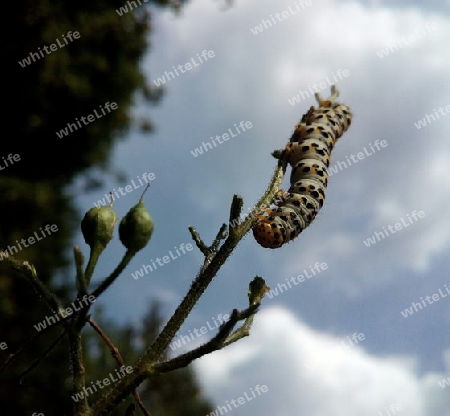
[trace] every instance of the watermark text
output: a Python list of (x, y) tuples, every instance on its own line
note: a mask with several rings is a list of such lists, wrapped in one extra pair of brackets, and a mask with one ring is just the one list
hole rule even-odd
[(229, 320), (230, 315), (226, 314), (219, 314), (216, 318), (212, 317), (212, 323), (208, 320), (205, 325), (198, 328), (194, 328), (193, 330), (189, 330), (189, 335), (179, 335), (169, 345), (172, 351), (176, 349), (181, 347), (182, 345), (186, 345), (192, 341), (196, 339), (201, 337), (207, 333), (216, 329)]
[(439, 107), (439, 110), (433, 109), (434, 114), (426, 114), (424, 118), (415, 122), (414, 123), (414, 124), (417, 129), (422, 129), (420, 128), (425, 127), (432, 122), (437, 121), (435, 120), (440, 119), (440, 115), (444, 116), (448, 114), (450, 114), (450, 105), (445, 106), (447, 107)]
[(261, 387), (258, 383), (254, 389), (250, 387), (248, 394), (246, 390), (243, 395), (236, 399), (226, 400), (225, 402), (226, 404), (222, 406), (218, 406), (215, 411), (209, 413), (209, 416), (220, 416), (228, 413), (242, 405), (260, 396), (268, 391), (268, 387), (264, 383)]
[[(422, 211), (416, 211), (416, 210), (411, 213), (411, 217), (408, 213), (407, 215), (408, 221), (407, 221), (402, 217), (400, 222), (398, 222), (393, 225), (383, 226), (383, 231), (375, 231), (374, 235), (363, 241), (367, 248), (386, 238), (393, 234), (397, 231), (399, 231), (409, 226), (420, 219), (425, 217), (425, 213)], [(414, 221), (410, 218), (413, 217)]]
[(119, 196), (124, 196), (128, 193), (132, 192), (133, 190), (137, 189), (155, 179), (155, 173), (143, 173), (141, 177), (137, 176), (138, 182), (139, 180), (139, 185), (136, 184), (134, 179), (131, 180), (131, 184), (127, 185), (123, 188), (119, 187), (117, 191), (114, 187), (110, 194), (104, 194), (104, 198), (96, 202), (95, 201), (93, 205), (98, 208), (102, 206), (106, 206), (109, 205), (110, 197), (112, 193), (114, 200), (121, 198)]
[(5, 160), (5, 157), (2, 157), (2, 161), (0, 163), (0, 170), (2, 170), (6, 169), (6, 167), (10, 166), (16, 162), (20, 161), (21, 159), (19, 154), (9, 154)]
[(389, 406), (389, 410), (386, 406), (383, 412), (381, 409), (378, 414), (380, 416), (393, 416), (397, 414), (399, 412), (403, 410), (403, 408), (401, 404), (392, 404)]
[(54, 224), (50, 225), (48, 224), (44, 227), (44, 231), (40, 226), (40, 233), (35, 231), (34, 234), (26, 239), (26, 241), (23, 237), (20, 241), (16, 240), (16, 245), (8, 245), (6, 249), (0, 252), (0, 262), (5, 258), (9, 257), (9, 255), (17, 254), (21, 250), (28, 247), (38, 241), (42, 240), (53, 232), (53, 233), (58, 231), (58, 226)]
[[(373, 146), (370, 142), (369, 145), (371, 152), (364, 146), (363, 151), (358, 152), (356, 155), (352, 154), (349, 156), (345, 156), (346, 161), (338, 161), (328, 168), (328, 173), (330, 177), (335, 174), (362, 160), (380, 150), (388, 146), (388, 142), (384, 139), (380, 141), (377, 139)], [(377, 150), (374, 149), (374, 145), (375, 146)]]
[(131, 374), (133, 371), (133, 367), (129, 366), (125, 367), (123, 364), (119, 370), (115, 369), (115, 375), (112, 373), (110, 373), (108, 378), (104, 378), (103, 380), (98, 380), (94, 383), (95, 382), (91, 382), (91, 387), (83, 387), (82, 391), (78, 392), (71, 396), (74, 401), (77, 402), (81, 400), (103, 388), (111, 384), (111, 382), (116, 382), (122, 378), (127, 374)]
[(286, 283), (278, 283), (276, 287), (268, 292), (267, 293), (268, 298), (271, 299), (286, 291), (294, 286), (296, 286), (301, 283), (305, 281), (305, 279), (309, 279), (323, 271), (328, 269), (327, 263), (323, 262), (322, 263), (316, 262), (314, 266), (309, 267), (311, 274), (305, 269), (297, 276), (292, 276), (289, 278), (285, 278)]
[[(76, 31), (75, 32), (69, 31), (66, 36), (63, 33), (62, 38), (64, 43), (62, 45), (58, 37), (56, 40), (56, 43), (52, 43), (51, 45), (47, 46), (48, 45), (42, 46), (47, 56), (48, 55), (55, 51), (59, 48), (61, 48), (67, 45), (75, 39), (80, 39), (80, 33)], [(39, 46), (37, 52), (30, 52), (27, 58), (25, 58), (21, 61), (18, 62), (21, 67), (24, 68), (37, 60), (41, 59), (45, 56), (43, 52)]]
[(97, 299), (92, 295), (85, 295), (80, 299), (73, 301), (70, 306), (66, 308), (60, 307), (57, 313), (52, 316), (48, 316), (41, 322), (36, 325), (34, 325), (35, 329), (39, 332), (44, 329), (45, 329), (49, 326), (53, 325), (60, 321), (60, 319), (64, 319), (68, 316), (72, 315), (75, 311), (79, 311), (91, 304)]
[(340, 340), (340, 343), (327, 351), (327, 357), (317, 356), (312, 362), (310, 360), (302, 364), (309, 370), (311, 370), (318, 365), (322, 365), (325, 359), (328, 357), (330, 362), (331, 361), (336, 359), (340, 359), (338, 353), (353, 347), (359, 344), (366, 339), (365, 334), (363, 333), (355, 333), (351, 334), (353, 335)]
[(152, 82), (158, 87), (162, 84), (164, 84), (169, 81), (178, 77), (182, 73), (184, 73), (194, 68), (207, 61), (215, 57), (215, 52), (212, 50), (206, 51), (205, 49), (201, 54), (201, 55), (197, 53), (197, 59), (193, 57), (187, 62), (183, 64), (180, 64), (176, 67), (172, 65), (173, 71), (165, 71), (163, 75)]
[(116, 13), (120, 16), (122, 16), (127, 13), (133, 10), (142, 5), (142, 3), (146, 3), (150, 0), (143, 0), (141, 3), (141, 0), (138, 0), (134, 1), (127, 1), (127, 3), (123, 6), (118, 9), (116, 9)]
[[(180, 257), (188, 252), (193, 250), (193, 247), (191, 243), (186, 244), (182, 243), (178, 248), (174, 247), (177, 256), (174, 255), (171, 249), (168, 254), (162, 257), (163, 258), (157, 257), (156, 260), (151, 259), (150, 264), (143, 264), (141, 269), (136, 271), (135, 273), (131, 273), (132, 277), (136, 280), (148, 273), (152, 272), (158, 268), (158, 266), (161, 267), (168, 263), (172, 260), (174, 260)], [(180, 250), (182, 253), (181, 255)]]
[(330, 80), (330, 77), (326, 76), (324, 81), (317, 83), (313, 83), (312, 86), (310, 84), (306, 90), (299, 90), (299, 93), (288, 100), (291, 106), (298, 104), (305, 99), (309, 99), (313, 98), (315, 94), (336, 84), (344, 78), (350, 76), (349, 70), (345, 69), (339, 69), (336, 74), (333, 72)]
[(80, 116), (81, 123), (77, 116), (75, 123), (67, 123), (67, 127), (63, 128), (58, 132), (56, 132), (57, 137), (61, 139), (66, 136), (84, 126), (86, 126), (98, 119), (108, 114), (112, 111), (117, 109), (118, 107), (117, 103), (113, 102), (111, 103), (107, 102), (103, 105), (99, 106), (101, 114), (97, 113), (97, 109), (94, 109), (94, 113), (87, 116)]
[(405, 46), (407, 46), (421, 38), (432, 31), (437, 29), (437, 23), (433, 22), (433, 23), (428, 22), (418, 30), (416, 29), (413, 33), (408, 35), (397, 39), (392, 42), (385, 48), (375, 53), (380, 57), (378, 58), (383, 58), (387, 56), (395, 51), (397, 51)]
[(253, 34), (256, 35), (263, 32), (263, 31), (272, 27), (278, 23), (298, 13), (308, 7), (312, 5), (312, 0), (299, 0), (292, 5), (288, 7), (288, 10), (283, 11), (274, 15), (271, 14), (269, 20), (262, 19), (260, 24), (250, 29)]
[(230, 128), (226, 132), (221, 135), (216, 135), (214, 138), (212, 135), (210, 139), (213, 144), (208, 142), (202, 142), (202, 146), (198, 147), (192, 151), (191, 149), (191, 153), (195, 158), (203, 154), (203, 150), (205, 153), (209, 150), (213, 149), (213, 145), (216, 147), (220, 144), (222, 144), (230, 139), (235, 137), (249, 129), (251, 129), (253, 126), (252, 122), (248, 121), (241, 121), (238, 126), (234, 123), (234, 129)]
[(411, 307), (404, 309), (401, 313), (404, 318), (411, 316), (416, 312), (440, 300), (445, 297), (447, 297), (450, 293), (450, 289), (445, 283), (445, 292), (440, 288), (438, 289), (438, 293), (434, 293), (433, 295), (429, 295), (425, 296), (425, 300), (421, 295), (420, 301), (411, 303)]

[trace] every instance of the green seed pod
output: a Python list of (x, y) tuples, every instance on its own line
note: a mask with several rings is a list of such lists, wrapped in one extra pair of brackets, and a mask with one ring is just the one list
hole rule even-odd
[(81, 223), (81, 229), (86, 243), (93, 249), (98, 246), (103, 250), (113, 237), (114, 227), (118, 219), (117, 215), (111, 206), (103, 206), (101, 207), (95, 207), (90, 209), (85, 215)]
[(119, 238), (123, 245), (130, 251), (137, 252), (146, 246), (151, 237), (154, 228), (154, 224), (151, 216), (145, 207), (142, 200), (143, 198), (143, 194), (139, 201), (122, 219), (119, 226)]

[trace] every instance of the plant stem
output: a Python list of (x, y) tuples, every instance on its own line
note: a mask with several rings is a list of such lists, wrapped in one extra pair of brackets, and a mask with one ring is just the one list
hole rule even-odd
[(251, 228), (262, 208), (269, 206), (281, 183), (286, 169), (286, 163), (279, 161), (268, 187), (250, 214), (228, 237), (217, 253), (206, 267), (202, 267), (197, 277), (192, 284), (188, 292), (158, 337), (139, 360), (131, 373), (122, 379), (112, 387), (110, 391), (95, 404), (92, 409), (95, 415), (108, 415), (119, 404), (141, 383), (151, 374), (156, 371), (152, 368), (166, 349), (203, 293), (239, 242)]

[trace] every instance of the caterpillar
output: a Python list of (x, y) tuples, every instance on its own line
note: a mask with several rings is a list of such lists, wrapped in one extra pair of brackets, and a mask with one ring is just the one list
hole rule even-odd
[(330, 163), (330, 154), (336, 142), (350, 126), (352, 119), (352, 114), (349, 108), (345, 105), (336, 101), (339, 95), (338, 89), (332, 84), (331, 89), (331, 96), (327, 99), (323, 99), (318, 93), (314, 95), (320, 107), (315, 109), (313, 105), (296, 126), (290, 140), (284, 149), (275, 151), (271, 154), (279, 160), (288, 162), (292, 168), (290, 179), (290, 187), (288, 191), (279, 190), (277, 195), (272, 202), (277, 208), (263, 208), (263, 214), (258, 215), (255, 223), (252, 228), (254, 237), (262, 247), (275, 249), (296, 238), (313, 221), (324, 202), (328, 176), (327, 169)]

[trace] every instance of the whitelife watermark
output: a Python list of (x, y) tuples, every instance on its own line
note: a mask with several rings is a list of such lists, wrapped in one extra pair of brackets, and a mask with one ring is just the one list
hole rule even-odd
[(116, 9), (116, 13), (120, 16), (122, 16), (127, 13), (134, 10), (135, 9), (142, 5), (142, 3), (146, 3), (150, 0), (143, 0), (143, 2), (140, 1), (142, 0), (138, 0), (134, 1), (127, 1), (127, 3), (123, 6), (118, 9)]
[[(276, 287), (269, 290), (266, 295), (269, 299), (273, 298), (309, 279), (328, 269), (327, 263), (323, 262), (316, 262), (314, 266), (309, 266), (309, 270), (304, 269), (301, 274), (289, 278), (285, 278), (286, 283), (278, 283)], [(177, 335), (175, 339), (169, 345), (172, 351), (201, 337), (210, 331), (212, 331), (220, 327), (223, 323), (227, 322), (230, 317), (228, 314), (219, 314), (216, 319), (212, 317), (213, 325), (208, 320), (205, 325), (188, 331), (189, 335)]]
[(425, 296), (425, 300), (421, 295), (420, 301), (411, 303), (411, 307), (407, 308), (400, 312), (404, 318), (411, 316), (416, 312), (440, 300), (445, 297), (447, 297), (450, 293), (450, 288), (445, 284), (444, 286), (447, 293), (443, 292), (441, 288), (438, 289), (438, 293), (434, 293), (433, 295), (429, 295)]
[[(124, 196), (136, 189), (138, 189), (142, 186), (146, 185), (151, 181), (155, 179), (155, 173), (142, 173), (141, 177), (137, 176), (137, 180), (139, 181), (139, 185), (136, 184), (134, 180), (135, 179), (131, 180), (131, 184), (127, 185), (123, 188), (124, 187), (119, 187), (117, 192), (115, 188), (111, 192), (115, 200), (119, 199), (121, 195)], [(111, 194), (104, 194), (104, 198), (92, 204), (97, 208), (109, 205), (110, 199), (109, 199)]]
[(108, 114), (112, 111), (117, 110), (118, 106), (117, 103), (113, 102), (111, 104), (107, 102), (103, 105), (99, 105), (101, 116), (95, 108), (93, 113), (86, 116), (80, 116), (81, 123), (77, 116), (76, 122), (72, 123), (67, 123), (67, 127), (62, 129), (58, 132), (55, 132), (58, 138), (60, 139), (67, 136), (71, 133), (78, 130), (78, 129), (88, 125), (98, 119)]
[[(239, 217), (229, 222), (231, 223), (229, 224), (231, 228), (234, 228), (238, 226), (248, 218), (253, 218), (259, 214), (256, 212), (251, 212), (247, 214), (242, 213)], [(273, 198), (272, 202), (273, 204), (277, 204), (278, 202), (282, 202), (282, 201), (277, 195)], [(262, 204), (260, 208), (263, 209), (271, 207), (269, 206), (271, 205)], [(254, 205), (247, 209), (247, 211), (249, 211), (254, 210), (255, 206), (256, 205)]]
[(169, 345), (172, 351), (173, 351), (179, 348), (183, 345), (186, 345), (192, 341), (201, 337), (207, 333), (216, 329), (229, 320), (230, 315), (226, 314), (219, 314), (216, 318), (212, 317), (213, 324), (210, 324), (209, 319), (204, 325), (199, 328), (195, 328), (192, 330), (188, 330), (189, 335), (177, 335), (176, 338)]
[(296, 276), (292, 276), (289, 278), (285, 278), (286, 283), (278, 283), (276, 287), (269, 290), (266, 294), (269, 299), (275, 297), (288, 290), (293, 288), (293, 285), (296, 286), (305, 281), (317, 275), (323, 271), (328, 269), (327, 263), (323, 262), (322, 263), (316, 262), (314, 266), (309, 266), (311, 274), (305, 269), (301, 272), (303, 273)]
[(392, 404), (389, 406), (389, 410), (386, 406), (383, 412), (381, 409), (378, 414), (380, 416), (393, 416), (400, 412), (400, 411), (404, 410), (401, 404)]
[[(380, 141), (377, 139), (373, 146), (369, 143), (370, 150), (373, 152), (369, 152), (365, 145), (362, 151), (358, 152), (356, 155), (352, 154), (349, 156), (345, 156), (346, 161), (338, 161), (328, 168), (328, 176), (330, 177), (339, 172), (355, 164), (361, 160), (363, 160), (367, 157), (388, 146), (388, 142), (384, 139)], [(377, 150), (374, 149), (374, 145), (375, 147)]]
[(4, 260), (3, 259), (18, 253), (21, 250), (28, 247), (38, 241), (42, 240), (46, 237), (58, 231), (58, 226), (54, 224), (50, 225), (48, 224), (44, 227), (45, 231), (40, 226), (40, 235), (35, 231), (32, 236), (29, 237), (25, 240), (23, 237), (20, 241), (16, 240), (16, 245), (8, 245), (5, 250), (0, 251), (0, 261)]
[(224, 415), (256, 398), (260, 397), (264, 393), (268, 392), (268, 388), (266, 384), (261, 385), (257, 384), (254, 389), (250, 387), (248, 394), (246, 390), (243, 396), (241, 396), (236, 399), (226, 400), (224, 405), (222, 406), (219, 405), (216, 410), (208, 414), (207, 416), (220, 416)]
[(125, 374), (131, 374), (133, 371), (133, 367), (129, 366), (125, 367), (124, 365), (120, 367), (119, 372), (116, 368), (115, 372), (116, 378), (113, 373), (109, 373), (109, 377), (105, 378), (102, 380), (97, 380), (94, 386), (94, 382), (91, 382), (91, 387), (83, 387), (82, 391), (78, 392), (70, 397), (76, 402), (85, 398), (103, 388), (121, 379), (127, 375)]
[[(62, 45), (58, 38), (56, 39), (56, 43), (53, 43), (48, 46), (47, 45), (43, 46), (44, 52), (48, 55), (55, 51), (59, 48), (63, 48), (65, 46), (69, 44), (68, 38), (72, 43), (76, 39), (80, 39), (80, 33), (77, 31), (69, 31), (65, 37), (64, 33), (62, 36), (63, 40), (63, 44)], [(37, 52), (31, 52), (26, 59), (25, 57), (22, 61), (18, 61), (19, 65), (24, 68), (32, 63), (37, 61), (45, 56), (43, 52), (39, 46)]]
[[(242, 133), (252, 128), (253, 126), (252, 122), (248, 121), (241, 121), (238, 126), (234, 123), (234, 133), (230, 127), (227, 131), (229, 133), (224, 133), (221, 135), (216, 135), (215, 137), (211, 136), (210, 140), (211, 140), (213, 144), (206, 142), (202, 142), (202, 146), (194, 149), (191, 153), (194, 157), (198, 157), (198, 156), (203, 154), (203, 150), (205, 153), (209, 150), (212, 150), (214, 145), (216, 148), (218, 144), (222, 144), (232, 138), (236, 137)], [(218, 143), (217, 145), (216, 140)]]
[(59, 311), (52, 316), (46, 316), (44, 320), (36, 325), (34, 325), (35, 329), (39, 332), (47, 327), (55, 324), (66, 317), (71, 315), (75, 312), (81, 310), (87, 306), (93, 303), (97, 299), (93, 295), (89, 295), (89, 296), (85, 294), (81, 299), (78, 299), (71, 303), (70, 307), (64, 308), (60, 307)]
[[(157, 257), (156, 260), (151, 259), (151, 264), (143, 264), (141, 269), (136, 271), (135, 273), (131, 273), (132, 277), (136, 280), (148, 273), (152, 272), (158, 268), (158, 266), (161, 267), (168, 263), (172, 260), (179, 258), (184, 254), (193, 250), (193, 247), (191, 243), (186, 244), (182, 243), (178, 248), (174, 247), (177, 256), (174, 256), (171, 249), (168, 254), (162, 257), (163, 258)], [(182, 253), (180, 255), (179, 249)], [(155, 264), (155, 260), (156, 262), (158, 265)]]
[[(425, 217), (425, 213), (422, 211), (418, 211), (414, 210), (411, 214), (412, 215), (407, 214), (408, 222), (406, 222), (402, 216), (401, 221), (402, 222), (398, 222), (393, 225), (383, 226), (383, 231), (375, 231), (374, 235), (363, 241), (367, 248), (374, 245), (379, 241), (383, 240), (396, 232), (401, 230), (409, 226), (420, 219)], [(411, 218), (411, 216), (414, 218), (414, 222)]]
[[(440, 119), (440, 115), (439, 115), (437, 110), (433, 109), (434, 114), (425, 114), (425, 118), (421, 119), (416, 122), (414, 122), (414, 124), (417, 129), (422, 129), (420, 128), (425, 127), (438, 119)], [(447, 107), (439, 107), (439, 113), (443, 116), (450, 114), (450, 105), (445, 106)]]
[(407, 36), (404, 36), (393, 41), (385, 48), (377, 52), (376, 52), (379, 58), (383, 58), (389, 55), (395, 51), (397, 51), (404, 47), (409, 45), (428, 34), (432, 31), (437, 29), (437, 23), (433, 22), (433, 23), (428, 22), (418, 30), (417, 29), (412, 33)]
[(12, 165), (16, 162), (20, 161), (21, 159), (19, 154), (9, 154), (5, 160), (5, 157), (2, 157), (2, 162), (0, 162), (0, 171), (3, 170)]
[(447, 377), (443, 379), (439, 382), (437, 383), (439, 384), (441, 388), (446, 388), (444, 387), (450, 386), (450, 376)]
[[(351, 334), (353, 335), (340, 340), (340, 343), (332, 348), (326, 354), (331, 357), (336, 357), (336, 353), (341, 352), (348, 349), (353, 347), (358, 344), (366, 340), (365, 334), (361, 332), (362, 333), (355, 333)], [(302, 364), (309, 370), (313, 369), (319, 362), (313, 363), (311, 361), (307, 361)], [(320, 361), (321, 365), (325, 359), (322, 357), (317, 357), (316, 361)]]
[(292, 5), (288, 7), (288, 9), (278, 13), (275, 13), (275, 15), (270, 14), (270, 19), (266, 20), (262, 19), (260, 24), (250, 29), (253, 34), (256, 35), (263, 32), (266, 29), (268, 29), (274, 26), (279, 22), (281, 22), (294, 15), (302, 11), (307, 7), (312, 6), (312, 0), (299, 0)]
[(309, 85), (307, 90), (299, 90), (299, 93), (295, 96), (287, 100), (292, 107), (293, 106), (300, 103), (303, 99), (309, 99), (313, 98), (316, 93), (320, 93), (322, 90), (330, 88), (332, 85), (336, 84), (343, 79), (350, 76), (350, 71), (346, 69), (339, 69), (335, 75), (334, 71), (331, 76), (332, 80), (327, 76), (325, 77), (325, 81), (323, 81)]
[[(165, 71), (163, 75), (152, 81), (158, 88), (162, 84), (164, 84), (177, 77), (180, 76), (180, 73), (185, 73), (193, 68), (198, 66), (207, 61), (215, 57), (215, 52), (212, 50), (206, 51), (205, 49), (201, 54), (201, 57), (197, 52), (197, 60), (194, 56), (189, 61), (184, 64), (180, 64), (176, 67), (172, 65), (173, 71)], [(179, 74), (178, 69), (180, 72)]]

